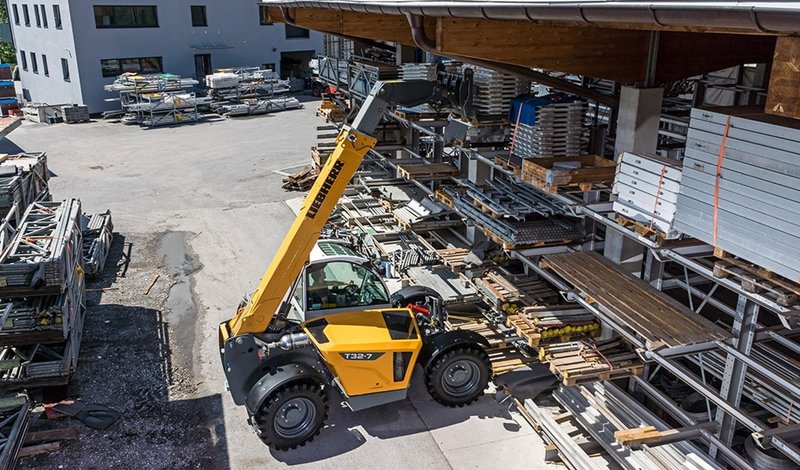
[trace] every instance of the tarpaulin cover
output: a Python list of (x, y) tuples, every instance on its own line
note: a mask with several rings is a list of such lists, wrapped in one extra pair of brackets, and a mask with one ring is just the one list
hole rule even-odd
[(536, 96), (528, 94), (518, 96), (512, 100), (508, 118), (509, 122), (517, 124), (517, 123), (524, 124), (531, 126), (535, 125), (537, 108), (555, 103), (562, 103), (566, 104), (574, 102), (579, 98), (572, 95), (561, 93), (555, 93), (543, 96)]

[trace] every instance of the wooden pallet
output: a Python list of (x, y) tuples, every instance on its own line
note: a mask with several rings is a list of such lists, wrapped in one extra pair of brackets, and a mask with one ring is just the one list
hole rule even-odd
[(537, 358), (529, 356), (521, 351), (517, 348), (508, 344), (504, 340), (504, 336), (497, 327), (493, 325), (483, 318), (465, 321), (461, 318), (453, 322), (453, 315), (447, 326), (451, 329), (457, 329), (471, 331), (479, 334), (486, 338), (490, 345), (486, 352), (489, 356), (493, 372), (495, 376), (517, 369), (533, 362), (537, 362)]
[(658, 230), (654, 227), (648, 226), (643, 223), (618, 214), (616, 220), (618, 223), (624, 227), (632, 230), (639, 235), (655, 242), (660, 246), (665, 244), (668, 240), (666, 234)]
[(450, 195), (439, 189), (434, 192), (434, 199), (440, 201), (448, 207), (454, 210), (454, 203), (453, 199)]
[(512, 250), (520, 250), (533, 248), (537, 248), (568, 245), (574, 243), (574, 240), (566, 240), (544, 241), (533, 243), (519, 244), (515, 244), (506, 240), (499, 235), (484, 227), (482, 230), (485, 236), (499, 245), (505, 250), (509, 251)]
[[(616, 167), (616, 162), (594, 155), (583, 155), (585, 156), (572, 157), (530, 158), (523, 161), (521, 176), (523, 180), (548, 193), (555, 193), (559, 188), (568, 187), (575, 187), (584, 192), (593, 190), (594, 185), (611, 183), (614, 178)], [(559, 169), (553, 167), (561, 162), (574, 162), (580, 162), (582, 168), (570, 169)]]
[(517, 314), (507, 316), (507, 326), (516, 330), (518, 336), (526, 340), (528, 346), (536, 348), (544, 344), (553, 344), (593, 338), (599, 336), (600, 332), (600, 325), (596, 322), (576, 322), (572, 324), (565, 324), (562, 326), (549, 325), (544, 327), (535, 323), (526, 314)]
[(508, 159), (499, 156), (495, 156), (493, 160), (495, 164), (508, 171), (510, 171), (516, 176), (521, 176), (522, 172), (521, 168), (508, 161)]
[(453, 272), (458, 273), (464, 271), (466, 265), (464, 262), (464, 258), (471, 250), (468, 248), (453, 248), (451, 249), (444, 249), (436, 250), (437, 255), (443, 260), (444, 264), (450, 268)]
[(548, 363), (551, 372), (560, 377), (564, 385), (571, 386), (606, 380), (610, 380), (642, 374), (644, 363), (638, 355), (630, 349), (629, 345), (622, 340), (616, 339), (603, 342), (573, 342), (556, 344), (540, 348), (540, 361)]
[(491, 303), (499, 303), (499, 309), (508, 314), (514, 314), (518, 307), (531, 306), (546, 300), (556, 300), (559, 294), (543, 281), (529, 277), (509, 279), (499, 273), (489, 271), (480, 280), (484, 288), (490, 292), (495, 299), (486, 299)]
[(398, 164), (397, 169), (398, 175), (403, 178), (409, 180), (416, 180), (420, 181), (429, 180), (443, 179), (458, 175), (459, 171), (454, 165), (447, 164), (434, 163), (432, 164)]
[(800, 285), (778, 275), (766, 269), (734, 257), (721, 249), (715, 248), (715, 256), (721, 259), (715, 262), (713, 270), (714, 276), (721, 278), (732, 277), (740, 281), (743, 291), (754, 293), (758, 293), (770, 298), (783, 307), (791, 307), (797, 305), (800, 298)]

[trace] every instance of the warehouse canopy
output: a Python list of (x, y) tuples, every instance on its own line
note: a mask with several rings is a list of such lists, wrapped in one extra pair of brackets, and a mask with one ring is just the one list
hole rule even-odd
[(727, 2), (659, 1), (643, 2), (601, 1), (578, 2), (568, 1), (360, 1), (302, 1), (268, 0), (263, 2), (271, 19), (345, 37), (386, 41), (419, 47), (439, 54), (578, 74), (630, 83), (644, 81), (650, 72), (657, 82), (668, 82), (744, 63), (769, 62), (773, 54), (776, 36), (800, 32), (800, 4), (793, 2)]

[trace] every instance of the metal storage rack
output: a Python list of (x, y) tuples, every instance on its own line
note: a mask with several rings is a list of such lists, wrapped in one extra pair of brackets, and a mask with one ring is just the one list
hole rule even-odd
[[(584, 193), (559, 192), (553, 196), (571, 207), (594, 235), (581, 244), (507, 251), (509, 255), (523, 263), (529, 273), (552, 284), (569, 300), (579, 303), (608, 326), (607, 334), (617, 334), (639, 347), (647, 364), (643, 377), (632, 376), (624, 388), (609, 382), (601, 382), (590, 394), (613, 394), (616, 409), (626, 410), (631, 427), (644, 423), (666, 430), (665, 415), (680, 431), (660, 443), (676, 445), (695, 454), (693, 462), (715, 468), (724, 463), (736, 468), (753, 468), (753, 462), (765, 462), (761, 449), (773, 448), (800, 466), (800, 449), (797, 444), (800, 431), (800, 367), (792, 358), (800, 355), (800, 306), (784, 307), (765, 295), (746, 290), (734, 279), (715, 277), (713, 267), (714, 247), (701, 243), (669, 243), (661, 245), (620, 224), (613, 215), (608, 189)], [(603, 250), (603, 236), (612, 231), (638, 243), (643, 254), (640, 278), (661, 292), (674, 292), (698, 316), (712, 307), (723, 315), (714, 322), (726, 335), (707, 340), (650, 350), (637, 332), (623, 327), (615, 316), (562, 277), (540, 266), (541, 258), (547, 254)], [(389, 116), (410, 133), (407, 145), (386, 150), (399, 150), (414, 158), (422, 158), (426, 141), (435, 142), (439, 151), (426, 154), (430, 161), (438, 161), (450, 154), (463, 171), (479, 165), (482, 178), (491, 180), (498, 174), (519, 182), (512, 168), (491, 156), (504, 146), (489, 144), (478, 149), (454, 145), (444, 148), (442, 120), (427, 122), (412, 114), (397, 112)], [(702, 397), (706, 410), (706, 420), (688, 412), (652, 382), (665, 373), (676, 378)], [(679, 144), (685, 140), (688, 110), (685, 100), (665, 100), (661, 134), (663, 141)], [(349, 62), (332, 58), (321, 58), (319, 78), (347, 92), (352, 84)], [(750, 459), (733, 449), (737, 434), (750, 433), (751, 437), (745, 447)], [(576, 453), (571, 465), (577, 468), (593, 468)], [(607, 110), (595, 107), (597, 114), (611, 121), (614, 115)], [(619, 462), (624, 468), (636, 468), (627, 457), (620, 457)], [(413, 181), (418, 186), (432, 192), (434, 184)], [(391, 165), (391, 161), (377, 151), (371, 155)], [(656, 407), (665, 414), (657, 418), (648, 408)], [(348, 96), (358, 104), (361, 96), (356, 92)], [(562, 390), (559, 394), (566, 400), (570, 392)], [(540, 423), (546, 428), (548, 420), (543, 418)], [(681, 154), (678, 148), (672, 156)]]

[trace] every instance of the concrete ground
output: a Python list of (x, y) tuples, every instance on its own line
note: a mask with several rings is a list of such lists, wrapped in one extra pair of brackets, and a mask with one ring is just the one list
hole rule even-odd
[[(58, 452), (21, 461), (21, 467), (56, 468), (353, 468), (501, 468), (506, 467), (545, 468), (543, 443), (522, 418), (487, 394), (476, 405), (459, 409), (444, 408), (431, 400), (416, 374), (409, 400), (356, 413), (334, 405), (326, 427), (312, 443), (295, 451), (273, 452), (263, 445), (246, 422), (245, 410), (234, 405), (224, 388), (215, 326), (232, 315), (243, 293), (253, 290), (294, 217), (285, 201), (299, 196), (280, 189), (281, 177), (276, 171), (307, 162), (320, 118), (314, 117), (315, 102), (308, 102), (305, 109), (261, 117), (218, 120), (172, 128), (143, 129), (105, 122), (71, 125), (24, 124), (0, 144), (0, 152), (46, 151), (52, 173), (51, 191), (55, 199), (79, 196), (86, 212), (111, 210), (117, 236), (109, 265), (101, 279), (89, 285), (89, 304), (79, 369), (65, 394), (88, 401), (100, 402), (124, 412), (122, 419), (105, 431), (93, 431), (74, 421), (79, 437)], [(143, 293), (156, 274), (160, 276), (148, 296)]]

